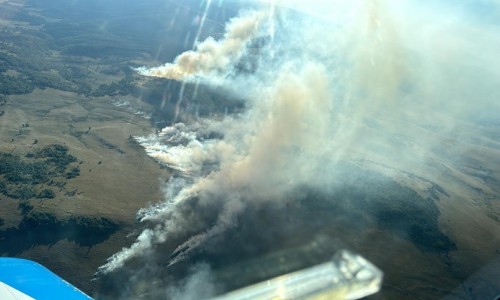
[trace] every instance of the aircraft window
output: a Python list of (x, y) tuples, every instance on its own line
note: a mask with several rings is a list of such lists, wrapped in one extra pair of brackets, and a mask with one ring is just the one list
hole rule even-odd
[[(313, 270), (345, 252), (357, 255), (383, 274), (381, 290), (375, 294), (381, 273), (366, 281), (371, 299), (450, 298), (494, 299), (500, 292), (500, 183), (500, 60), (500, 5), (494, 1), (461, 1), (313, 0), (106, 0), (0, 0), (0, 247), (2, 256), (28, 259), (41, 264), (94, 299), (208, 299), (295, 271)], [(269, 281), (286, 290), (286, 285), (297, 287), (291, 274), (285, 281)]]

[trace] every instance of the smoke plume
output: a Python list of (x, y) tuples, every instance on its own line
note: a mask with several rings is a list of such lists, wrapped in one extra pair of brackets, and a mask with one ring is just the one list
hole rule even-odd
[(247, 45), (251, 41), (259, 35), (259, 27), (266, 19), (266, 12), (257, 12), (253, 11), (234, 19), (227, 24), (225, 33), (223, 38), (219, 41), (209, 38), (197, 45), (195, 50), (185, 52), (178, 56), (173, 63), (168, 63), (163, 66), (148, 69), (144, 68), (138, 69), (139, 73), (146, 76), (162, 77), (181, 81), (194, 76), (209, 75), (212, 73), (218, 73), (227, 72), (228, 67), (232, 66), (236, 62), (243, 56)]
[[(241, 216), (253, 208), (269, 205), (280, 208), (289, 205), (286, 197), (305, 187), (331, 192), (346, 182), (353, 183), (339, 168), (344, 161), (363, 169), (380, 173), (416, 190), (422, 196), (430, 199), (434, 190), (452, 197), (475, 194), (474, 188), (493, 195), (499, 192), (486, 183), (477, 180), (464, 169), (466, 164), (478, 159), (480, 150), (488, 148), (486, 161), (499, 156), (500, 143), (488, 126), (498, 126), (500, 65), (496, 57), (500, 51), (499, 25), (466, 12), (467, 5), (449, 4), (440, 1), (422, 6), (416, 1), (339, 1), (328, 2), (328, 8), (320, 1), (292, 1), (279, 5), (273, 1), (262, 1), (260, 11), (245, 12), (228, 23), (224, 37), (219, 40), (209, 38), (197, 45), (196, 49), (180, 54), (173, 62), (160, 67), (138, 70), (142, 75), (188, 81), (197, 76), (201, 84), (216, 82), (245, 96), (245, 111), (238, 114), (174, 124), (153, 135), (136, 138), (149, 155), (175, 171), (165, 190), (165, 201), (139, 212), (138, 217), (147, 227), (133, 245), (113, 255), (98, 272), (108, 273), (121, 267), (131, 259), (154, 251), (159, 245), (182, 239), (166, 264), (171, 266), (202, 251), (226, 232), (237, 226)], [(247, 58), (255, 67), (251, 72), (239, 73), (235, 67)], [(462, 183), (473, 188), (453, 192)], [(248, 47), (258, 40), (258, 47), (251, 54)], [(495, 2), (480, 2), (486, 6), (497, 9)], [(500, 168), (497, 162), (491, 168)]]

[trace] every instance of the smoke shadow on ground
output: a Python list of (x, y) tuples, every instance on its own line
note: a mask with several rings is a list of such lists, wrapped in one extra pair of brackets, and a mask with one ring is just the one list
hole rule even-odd
[[(347, 231), (349, 236), (364, 236), (367, 230), (375, 228), (387, 232), (396, 238), (409, 241), (422, 251), (445, 254), (456, 249), (456, 244), (441, 231), (438, 224), (439, 210), (433, 199), (422, 197), (413, 190), (403, 186), (388, 178), (375, 173), (352, 166), (346, 166), (337, 169), (342, 170), (343, 185), (337, 186), (333, 185), (324, 189), (307, 186), (299, 187), (282, 201), (270, 201), (265, 204), (254, 205), (250, 203), (243, 213), (238, 216), (235, 226), (207, 243), (203, 250), (191, 257), (190, 261), (209, 261), (214, 270), (226, 269), (223, 281), (231, 289), (246, 285), (250, 282), (255, 282), (322, 262), (331, 258), (336, 250), (340, 250), (342, 246), (349, 246), (337, 239), (340, 231)], [(238, 265), (246, 261), (251, 261), (263, 256), (295, 249), (303, 254), (286, 267), (279, 261), (249, 265), (259, 265), (260, 272), (253, 268), (233, 268), (239, 275), (227, 271), (227, 266)], [(329, 251), (313, 250), (310, 244), (317, 244), (317, 247), (329, 248)]]
[(90, 248), (95, 245), (105, 241), (120, 228), (119, 224), (107, 218), (96, 218), (81, 216), (73, 216), (66, 218), (57, 218), (54, 214), (46, 212), (32, 212), (25, 216), (21, 222), (17, 227), (10, 227), (0, 232), (0, 248), (2, 253), (10, 256), (14, 256), (34, 247), (44, 245), (52, 246), (61, 240), (66, 239), (71, 242), (75, 242), (77, 245)]
[(143, 101), (153, 106), (154, 110), (151, 119), (153, 125), (159, 128), (163, 128), (188, 117), (233, 114), (242, 111), (245, 105), (245, 95), (239, 95), (221, 87), (216, 87), (193, 83), (181, 83), (177, 81), (160, 78), (153, 78), (146, 81), (142, 87), (134, 92)]
[[(346, 248), (363, 253), (371, 253), (370, 246), (359, 245), (359, 236), (367, 237), (372, 229), (387, 234), (393, 244), (383, 245), (370, 237), (361, 240), (374, 240), (374, 247), (386, 247), (388, 252), (399, 252), (397, 243), (405, 240), (411, 242), (420, 250), (447, 257), (448, 252), (456, 249), (456, 244), (440, 230), (438, 223), (440, 212), (433, 199), (422, 197), (413, 190), (377, 173), (348, 164), (338, 164), (336, 168), (342, 183), (333, 183), (330, 187), (302, 186), (287, 194), (284, 199), (268, 201), (246, 199), (247, 206), (237, 217), (233, 226), (208, 240), (198, 248), (188, 253), (185, 259), (169, 267), (169, 262), (185, 254), (175, 246), (197, 234), (203, 233), (203, 228), (210, 228), (216, 220), (219, 209), (208, 207), (200, 208), (197, 199), (192, 199), (182, 212), (194, 225), (184, 231), (184, 237), (178, 235), (142, 257), (137, 258), (119, 272), (106, 275), (101, 282), (108, 290), (119, 290), (111, 286), (136, 278), (150, 278), (153, 273), (158, 282), (146, 284), (154, 297), (164, 295), (167, 286), (174, 286), (188, 277), (193, 266), (205, 263), (210, 266), (216, 291), (228, 291), (329, 260), (337, 250)], [(140, 275), (136, 274), (138, 265), (142, 266)], [(128, 296), (135, 295), (132, 287)], [(443, 258), (443, 265), (450, 263)], [(138, 286), (137, 282), (132, 282), (131, 286)], [(385, 265), (379, 265), (383, 270)]]

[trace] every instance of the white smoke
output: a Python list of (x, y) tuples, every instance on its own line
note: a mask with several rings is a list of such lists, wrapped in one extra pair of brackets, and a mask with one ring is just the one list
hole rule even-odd
[[(473, 120), (482, 108), (487, 107), (498, 112), (499, 62), (495, 59), (500, 51), (498, 24), (483, 23), (462, 15), (446, 15), (418, 5), (415, 1), (328, 1), (329, 11), (315, 9), (315, 1), (307, 4), (310, 16), (271, 3), (263, 6), (262, 11), (245, 13), (228, 24), (224, 38), (218, 42), (210, 38), (197, 46), (196, 50), (183, 53), (176, 60), (161, 67), (140, 70), (140, 74), (189, 81), (194, 76), (202, 76), (202, 82), (224, 77), (223, 84), (248, 95), (247, 112), (222, 119), (208, 119), (164, 128), (160, 134), (137, 138), (149, 155), (178, 172), (169, 184), (169, 191), (164, 202), (140, 212), (140, 219), (150, 225), (132, 246), (112, 256), (99, 271), (106, 273), (121, 267), (128, 261), (194, 226), (198, 215), (185, 207), (202, 210), (215, 207), (217, 212), (214, 225), (203, 228), (176, 249), (170, 265), (186, 258), (190, 253), (234, 225), (238, 216), (247, 206), (277, 199), (297, 187), (309, 184), (328, 184), (335, 176), (334, 168), (327, 174), (317, 171), (339, 160), (377, 163), (439, 180), (444, 168), (458, 174), (456, 161), (442, 154), (443, 144), (455, 142), (457, 156), (467, 150), (474, 134), (460, 130), (466, 123), (486, 120)], [(266, 37), (268, 42), (259, 49), (258, 67), (252, 75), (231, 74), (235, 66), (247, 53), (247, 46), (258, 37)], [(289, 3), (297, 10), (306, 5), (295, 1)], [(210, 138), (210, 133), (214, 133), (220, 138)], [(269, 13), (271, 7), (277, 14)]]
[(249, 42), (259, 35), (259, 27), (266, 19), (267, 14), (265, 11), (261, 12), (252, 11), (229, 22), (226, 28), (226, 32), (222, 40), (216, 41), (211, 37), (197, 45), (195, 51), (188, 51), (183, 53), (176, 58), (174, 63), (168, 63), (163, 66), (148, 69), (143, 67), (138, 69), (139, 73), (146, 76), (162, 77), (179, 80), (187, 80), (195, 76), (199, 76), (204, 75), (208, 76), (212, 73), (220, 73), (228, 71), (227, 68), (231, 66), (241, 58), (245, 53), (245, 49)]

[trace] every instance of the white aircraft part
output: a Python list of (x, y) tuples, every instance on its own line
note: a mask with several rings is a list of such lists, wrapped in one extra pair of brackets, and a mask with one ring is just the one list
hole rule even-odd
[(8, 285), (0, 281), (0, 299), (5, 300), (33, 300), (35, 299), (31, 297)]

